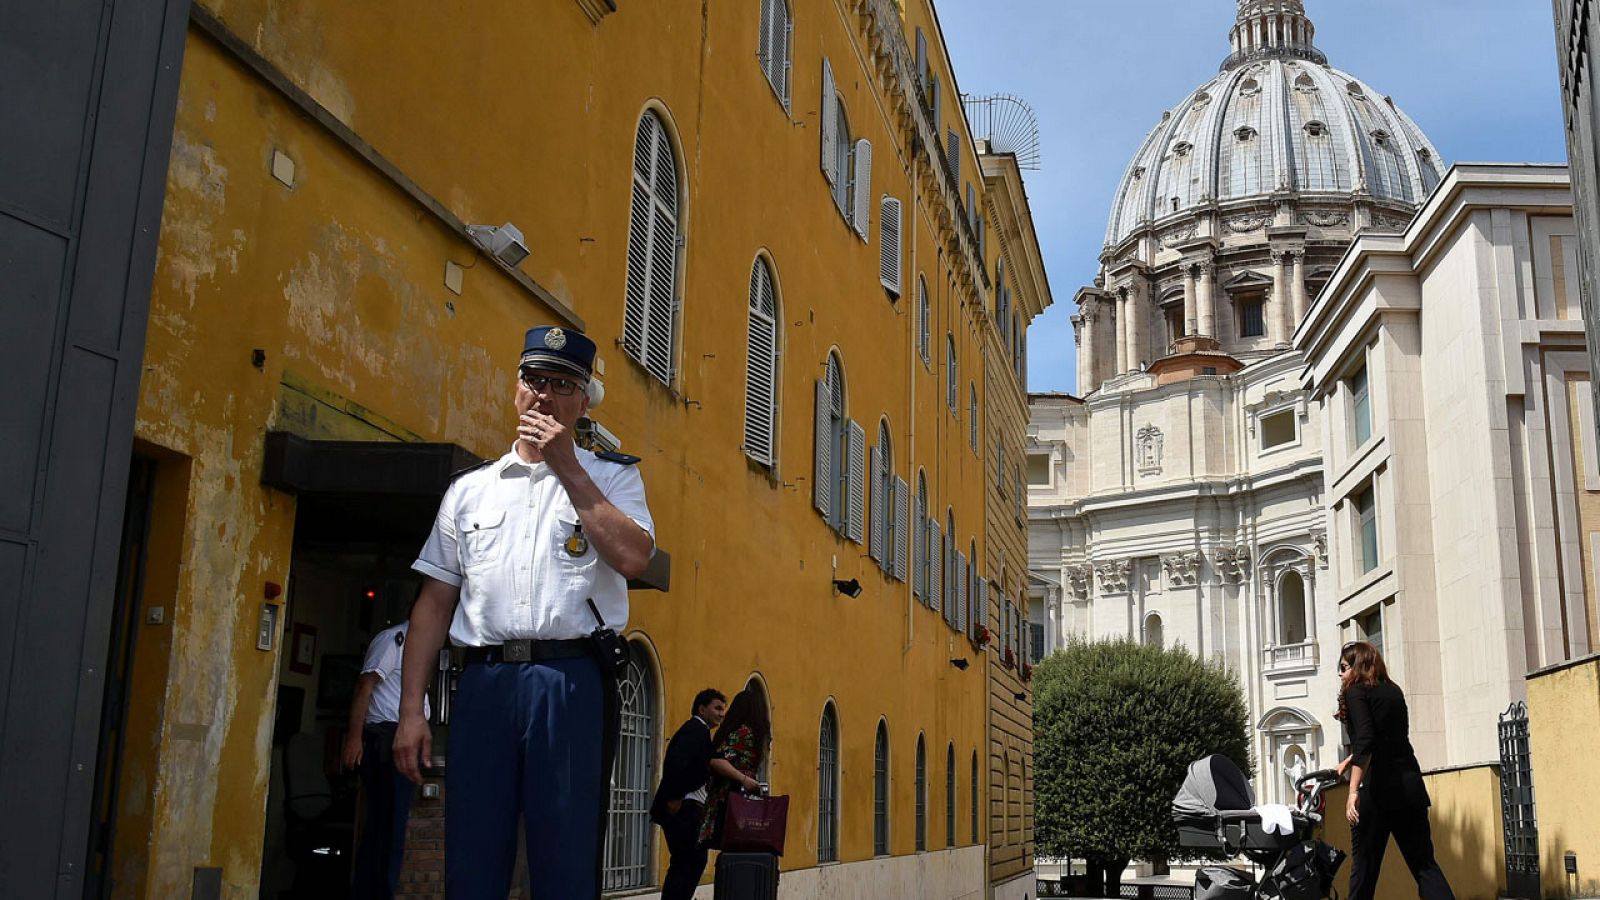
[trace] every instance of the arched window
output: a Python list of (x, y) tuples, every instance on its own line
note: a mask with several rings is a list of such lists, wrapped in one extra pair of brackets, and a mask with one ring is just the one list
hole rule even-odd
[(947, 404), (951, 415), (959, 416), (958, 383), (958, 358), (953, 336), (947, 333), (947, 366), (946, 370), (947, 382)]
[(888, 855), (890, 851), (889, 810), (889, 749), (886, 723), (880, 720), (878, 725), (874, 751), (874, 855), (881, 856)]
[(1284, 573), (1278, 583), (1279, 643), (1286, 645), (1305, 643), (1309, 636), (1305, 584), (1303, 579), (1299, 573), (1291, 570)]
[(970, 761), (970, 780), (969, 784), (970, 796), (970, 842), (976, 845), (979, 841), (979, 799), (980, 793), (978, 775), (978, 758), (976, 750), (972, 750)]
[(860, 543), (865, 537), (865, 435), (860, 426), (846, 418), (846, 388), (842, 365), (837, 353), (829, 353), (823, 378), (816, 382), (816, 416), (814, 438), (814, 504), (833, 530)]
[(675, 373), (678, 320), (676, 306), (677, 281), (680, 252), (677, 242), (680, 224), (680, 205), (676, 158), (666, 126), (655, 111), (646, 111), (640, 120), (636, 136), (628, 243), (623, 348), (625, 353), (642, 364), (651, 375), (665, 384), (671, 384)]
[(766, 259), (758, 257), (752, 265), (747, 330), (747, 374), (745, 400), (744, 451), (755, 461), (768, 468), (775, 466), (775, 432), (778, 421), (778, 317), (775, 279)]
[(928, 501), (925, 474), (919, 470), (918, 474), (915, 519), (913, 526), (916, 543), (913, 563), (915, 570), (914, 593), (926, 603), (930, 584), (930, 556), (928, 542)]
[(925, 743), (923, 736), (919, 734), (916, 750), (915, 767), (915, 849), (919, 852), (927, 850), (926, 831), (926, 811), (927, 791)]
[(979, 429), (978, 410), (978, 399), (976, 391), (975, 382), (969, 382), (969, 447), (976, 452), (978, 448), (978, 433)]
[(603, 884), (606, 891), (649, 886), (654, 883), (652, 841), (654, 831), (649, 818), (651, 792), (655, 785), (656, 736), (659, 720), (657, 709), (657, 692), (645, 653), (636, 648), (625, 676), (618, 685), (621, 702), (621, 727), (611, 781), (609, 813), (604, 852)]
[(919, 351), (924, 365), (931, 365), (931, 308), (925, 280), (919, 273), (918, 280), (918, 295)]
[(983, 624), (987, 612), (983, 600), (982, 582), (975, 541), (970, 541), (969, 546), (967, 581), (967, 612), (964, 620), (965, 632), (969, 638), (976, 640), (979, 632), (979, 626)]
[(1143, 638), (1143, 643), (1149, 646), (1160, 648), (1164, 645), (1164, 635), (1162, 617), (1156, 613), (1151, 613), (1144, 619)]
[(945, 805), (946, 847), (955, 847), (957, 842), (956, 827), (956, 781), (955, 766), (956, 762), (953, 741), (947, 747), (946, 786)]
[(761, 0), (761, 16), (758, 58), (763, 71), (773, 90), (786, 110), (790, 109), (790, 81), (792, 17), (786, 0)]
[(821, 147), (822, 167), (838, 209), (863, 241), (867, 240), (870, 202), (871, 145), (866, 139), (852, 140), (843, 98), (837, 93), (830, 62), (823, 58), (821, 129)]
[(833, 705), (829, 702), (824, 709), (820, 727), (818, 769), (818, 862), (832, 862), (838, 860), (839, 764), (839, 738), (837, 721)]
[(896, 498), (892, 440), (887, 419), (881, 419), (877, 442), (872, 452), (871, 468), (872, 490), (872, 527), (870, 549), (871, 556), (885, 573), (895, 573), (895, 548), (900, 544), (896, 518)]
[(833, 186), (833, 194), (835, 202), (841, 212), (849, 219), (851, 213), (852, 192), (850, 188), (852, 176), (852, 164), (851, 153), (854, 143), (850, 131), (848, 118), (843, 99), (839, 98), (835, 104), (835, 129), (836, 139), (833, 147), (836, 171), (838, 175)]

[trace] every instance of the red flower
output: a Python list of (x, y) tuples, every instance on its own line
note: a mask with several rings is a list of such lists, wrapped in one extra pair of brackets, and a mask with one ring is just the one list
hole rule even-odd
[(978, 640), (981, 645), (987, 646), (991, 641), (991, 633), (989, 629), (986, 625), (980, 625), (978, 629)]
[(1024, 663), (1021, 669), (1021, 676), (1024, 681), (1031, 681), (1031, 678), (1033, 670), (1033, 665)]
[(1007, 648), (1004, 653), (1004, 664), (1008, 667), (1015, 667), (1016, 662), (1013, 651), (1009, 648)]

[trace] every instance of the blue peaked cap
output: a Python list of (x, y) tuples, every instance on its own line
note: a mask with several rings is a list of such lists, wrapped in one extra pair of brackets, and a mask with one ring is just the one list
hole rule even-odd
[(558, 326), (541, 326), (530, 329), (526, 334), (525, 343), (519, 366), (523, 368), (532, 367), (567, 371), (580, 376), (586, 380), (591, 378), (596, 349), (594, 342), (580, 331)]

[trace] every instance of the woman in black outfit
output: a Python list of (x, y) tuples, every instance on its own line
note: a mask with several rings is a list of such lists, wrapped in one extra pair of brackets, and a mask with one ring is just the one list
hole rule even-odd
[(1344, 646), (1339, 665), (1341, 689), (1336, 717), (1344, 722), (1349, 732), (1350, 754), (1339, 765), (1340, 774), (1349, 773), (1350, 786), (1346, 816), (1351, 825), (1353, 842), (1350, 900), (1369, 900), (1373, 897), (1388, 840), (1392, 835), (1417, 883), (1422, 900), (1453, 900), (1454, 896), (1434, 856), (1428, 812), (1430, 802), (1410, 738), (1407, 705), (1401, 689), (1390, 680), (1381, 656), (1372, 643), (1356, 642)]

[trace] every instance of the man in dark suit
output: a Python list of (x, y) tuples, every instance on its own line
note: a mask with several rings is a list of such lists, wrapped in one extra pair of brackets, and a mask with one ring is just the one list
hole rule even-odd
[(693, 703), (693, 714), (676, 732), (666, 748), (662, 778), (651, 805), (651, 819), (661, 826), (669, 849), (670, 861), (663, 885), (662, 900), (687, 900), (693, 896), (707, 863), (707, 850), (699, 845), (698, 837), (705, 804), (705, 789), (713, 750), (712, 735), (726, 714), (726, 698), (721, 692), (708, 688), (697, 693)]

